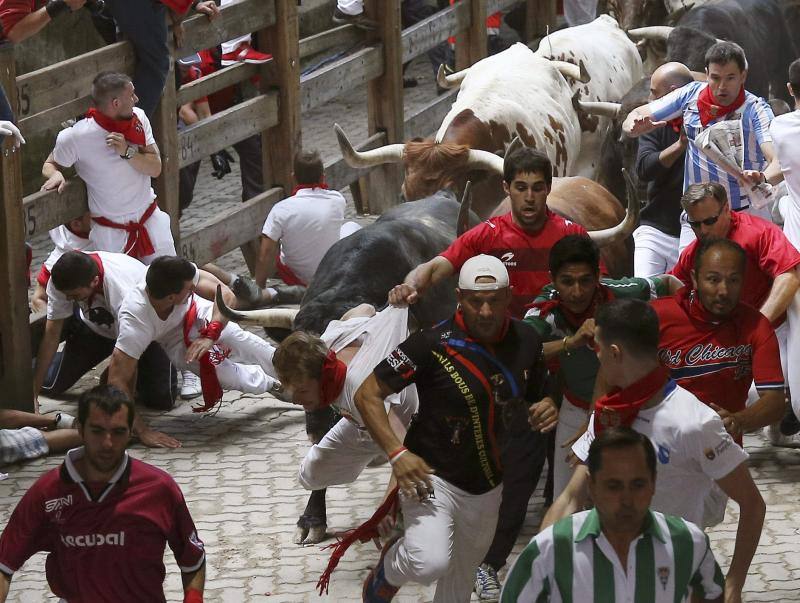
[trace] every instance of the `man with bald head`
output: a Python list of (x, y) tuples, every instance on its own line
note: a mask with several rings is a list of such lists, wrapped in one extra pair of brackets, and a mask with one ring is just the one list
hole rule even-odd
[[(634, 276), (646, 278), (668, 272), (676, 263), (678, 258), (681, 207), (680, 200), (683, 189), (683, 169), (687, 138), (684, 130), (682, 116), (669, 121), (669, 125), (640, 136), (635, 170), (640, 181), (647, 182), (648, 204), (641, 210), (641, 225), (632, 233), (635, 243)], [(671, 62), (658, 67), (651, 76), (649, 101), (654, 101), (694, 80), (687, 66), (677, 62)]]

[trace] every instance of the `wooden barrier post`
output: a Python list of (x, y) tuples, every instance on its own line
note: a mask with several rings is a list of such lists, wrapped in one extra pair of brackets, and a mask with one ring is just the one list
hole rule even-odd
[[(386, 132), (388, 144), (404, 142), (403, 81), (402, 54), (403, 54), (400, 0), (369, 0), (365, 6), (367, 16), (378, 23), (377, 29), (374, 33), (375, 41), (381, 43), (383, 59), (383, 75), (368, 81), (368, 131), (370, 136), (382, 131)], [(380, 214), (397, 204), (403, 179), (403, 166), (396, 164), (384, 164), (373, 169), (367, 178), (367, 193), (368, 204), (371, 212)]]
[(527, 0), (526, 21), (526, 37), (528, 42), (547, 35), (548, 25), (552, 33), (556, 20), (556, 0)]
[[(176, 109), (177, 105), (174, 63), (171, 56), (169, 71), (167, 75), (166, 84), (154, 117), (154, 136), (160, 151), (162, 164), (161, 175), (156, 179), (155, 186), (159, 207), (170, 216), (172, 234), (176, 249), (180, 249), (179, 196), (179, 154)], [(171, 50), (174, 45), (170, 44)]]
[[(2, 208), (0, 214), (0, 285), (4, 295), (0, 295), (0, 407), (33, 412), (33, 385), (28, 318), (24, 224), (22, 207), (23, 191), (20, 150), (14, 148), (14, 140), (8, 137), (0, 147), (0, 190), (2, 194)], [(15, 113), (19, 110), (13, 44), (1, 44), (0, 49), (0, 85), (5, 91)]]
[(464, 33), (456, 37), (455, 53), (456, 65), (456, 70), (462, 70), (481, 60), (487, 56), (487, 35), (486, 28), (487, 10), (485, 0), (460, 0), (470, 5), (470, 26)]

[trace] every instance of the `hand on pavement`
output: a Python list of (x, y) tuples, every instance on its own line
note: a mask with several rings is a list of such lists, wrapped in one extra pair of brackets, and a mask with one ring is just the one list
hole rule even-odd
[(148, 428), (148, 429), (141, 431), (138, 435), (140, 441), (146, 446), (150, 448), (177, 448), (181, 447), (181, 442), (178, 440), (164, 433)]

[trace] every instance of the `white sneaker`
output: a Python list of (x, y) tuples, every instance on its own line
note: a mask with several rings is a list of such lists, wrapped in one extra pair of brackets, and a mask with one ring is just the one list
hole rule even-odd
[(482, 563), (477, 569), (475, 578), (474, 591), (480, 601), (493, 602), (499, 601), (501, 589), (496, 570), (488, 564)]
[(200, 378), (189, 370), (185, 371), (181, 371), (182, 383), (180, 393), (180, 397), (185, 400), (190, 400), (200, 396), (202, 392)]
[(55, 429), (71, 429), (77, 427), (77, 419), (71, 415), (67, 413), (63, 412), (56, 413), (55, 424)]
[(775, 424), (766, 426), (763, 433), (768, 441), (775, 447), (800, 448), (800, 433), (788, 436), (784, 435), (780, 432), (779, 424)]

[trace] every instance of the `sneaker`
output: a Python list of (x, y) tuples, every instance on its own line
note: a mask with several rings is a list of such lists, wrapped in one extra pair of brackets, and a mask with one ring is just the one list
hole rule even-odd
[(248, 42), (240, 44), (234, 51), (221, 55), (221, 66), (230, 66), (238, 63), (261, 64), (265, 63), (273, 58), (271, 54), (259, 52), (251, 47)]
[(56, 414), (54, 422), (55, 426), (55, 429), (72, 429), (77, 427), (77, 419), (71, 415), (64, 412), (60, 412)]
[(384, 558), (387, 552), (391, 547), (401, 536), (401, 534), (397, 534), (386, 542), (383, 547), (380, 557), (376, 565), (367, 576), (364, 582), (362, 592), (362, 601), (365, 603), (387, 603), (391, 601), (399, 589), (388, 582), (385, 576)]
[(364, 12), (354, 15), (350, 15), (343, 12), (337, 7), (334, 11), (332, 19), (333, 22), (338, 25), (352, 25), (365, 30), (372, 30), (377, 28), (377, 23), (365, 17)]
[(199, 377), (190, 371), (181, 371), (182, 380), (182, 384), (180, 392), (180, 397), (185, 400), (191, 400), (201, 395), (202, 391)]
[(231, 289), (235, 296), (241, 300), (253, 304), (258, 304), (261, 300), (262, 291), (255, 282), (255, 281), (248, 276), (242, 275), (238, 275), (231, 285)]
[(492, 566), (486, 563), (482, 563), (477, 569), (475, 578), (474, 591), (480, 601), (495, 602), (499, 601), (501, 590), (497, 572)]
[(775, 424), (769, 425), (764, 428), (764, 435), (771, 444), (776, 447), (800, 448), (800, 434), (788, 435), (782, 435), (779, 424)]

